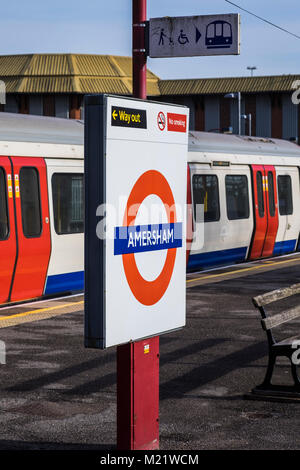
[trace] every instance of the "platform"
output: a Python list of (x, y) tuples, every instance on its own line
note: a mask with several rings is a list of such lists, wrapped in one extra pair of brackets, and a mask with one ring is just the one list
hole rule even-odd
[[(267, 345), (258, 314), (251, 301), (253, 296), (290, 284), (300, 282), (300, 256), (294, 256), (239, 265), (221, 270), (189, 275), (187, 279), (187, 326), (182, 330), (161, 337), (160, 402), (160, 446), (162, 450), (243, 449), (300, 449), (299, 436), (300, 403), (245, 400), (244, 396), (262, 381), (267, 363)], [(0, 340), (5, 341), (7, 350), (6, 364), (0, 364), (1, 383), (0, 390), (0, 449), (93, 449), (106, 450), (115, 449), (116, 437), (116, 377), (115, 348), (102, 351), (85, 349), (83, 345), (83, 298), (78, 296), (39, 303), (10, 307), (0, 311)], [(288, 370), (282, 361), (276, 368), (275, 380), (280, 382), (289, 380)], [(296, 322), (283, 327), (283, 334), (292, 333), (300, 324)]]

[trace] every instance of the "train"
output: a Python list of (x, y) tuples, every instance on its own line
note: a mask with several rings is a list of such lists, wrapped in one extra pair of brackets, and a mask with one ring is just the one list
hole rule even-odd
[(229, 48), (232, 46), (233, 40), (232, 28), (231, 24), (226, 21), (219, 20), (211, 22), (207, 25), (206, 32), (205, 43), (208, 49), (221, 48)]
[[(83, 291), (84, 286), (84, 126), (82, 121), (7, 113), (0, 113), (0, 304), (4, 304)], [(299, 251), (300, 218), (298, 213), (300, 201), (299, 172), (300, 168), (300, 149), (295, 143), (277, 139), (190, 131), (188, 153), (187, 183), (187, 271), (196, 271)]]

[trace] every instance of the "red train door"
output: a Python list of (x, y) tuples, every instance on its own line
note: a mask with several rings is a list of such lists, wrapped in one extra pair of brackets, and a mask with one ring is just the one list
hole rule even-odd
[(4, 303), (8, 301), (15, 263), (16, 259), (17, 249), (15, 227), (15, 220), (13, 196), (12, 175), (12, 171), (11, 164), (8, 157), (1, 157), (0, 158), (0, 303)]
[(264, 257), (272, 256), (273, 252), (278, 229), (279, 222), (278, 209), (277, 195), (276, 176), (276, 172), (274, 166), (264, 166), (265, 174), (265, 196), (267, 211), (268, 222), (267, 229), (262, 254), (261, 256)]
[(278, 226), (278, 210), (276, 184), (276, 174), (274, 166), (252, 165), (251, 167), (252, 173), (254, 208), (254, 215), (255, 225), (249, 257), (251, 259), (255, 259), (263, 257), (271, 256), (273, 252)]
[(16, 212), (16, 221), (18, 244), (18, 254), (13, 281), (10, 300), (14, 301), (41, 296), (43, 293), (51, 250), (48, 195), (47, 188), (47, 183), (46, 164), (42, 158), (12, 157), (14, 185), (14, 192)]
[(265, 237), (267, 230), (267, 216), (265, 196), (264, 187), (264, 167), (260, 165), (251, 165), (252, 174), (254, 207), (254, 231), (249, 258), (254, 259), (260, 258), (262, 253)]

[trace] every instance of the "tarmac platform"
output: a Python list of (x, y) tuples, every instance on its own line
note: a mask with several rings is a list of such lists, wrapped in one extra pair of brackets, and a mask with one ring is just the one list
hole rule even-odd
[[(281, 287), (300, 282), (300, 255), (239, 265), (221, 270), (189, 275), (187, 281), (187, 326), (181, 330), (160, 337), (160, 449), (165, 450), (243, 449), (300, 449), (299, 427), (300, 403), (289, 403), (246, 400), (244, 396), (263, 380), (267, 362), (267, 340), (260, 324), (260, 315), (250, 302), (253, 296)], [(30, 304), (13, 306), (0, 310), (0, 339), (6, 343), (6, 364), (0, 364), (1, 383), (0, 390), (0, 449), (85, 450), (112, 450), (116, 448), (116, 347), (105, 351), (85, 349), (83, 345), (83, 296), (77, 296)], [(275, 380), (291, 384), (287, 363), (280, 361), (276, 367)], [(282, 326), (280, 332), (285, 336), (298, 334), (299, 320)], [(289, 308), (299, 301), (299, 296), (289, 299)]]

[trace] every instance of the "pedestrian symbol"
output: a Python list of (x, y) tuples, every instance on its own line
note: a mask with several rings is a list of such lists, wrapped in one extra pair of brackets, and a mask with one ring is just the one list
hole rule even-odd
[(162, 28), (160, 33), (160, 37), (158, 45), (160, 45), (164, 46), (164, 40), (167, 39), (169, 40), (169, 45), (175, 44), (174, 43), (172, 37), (167, 36), (164, 32), (164, 28)]

